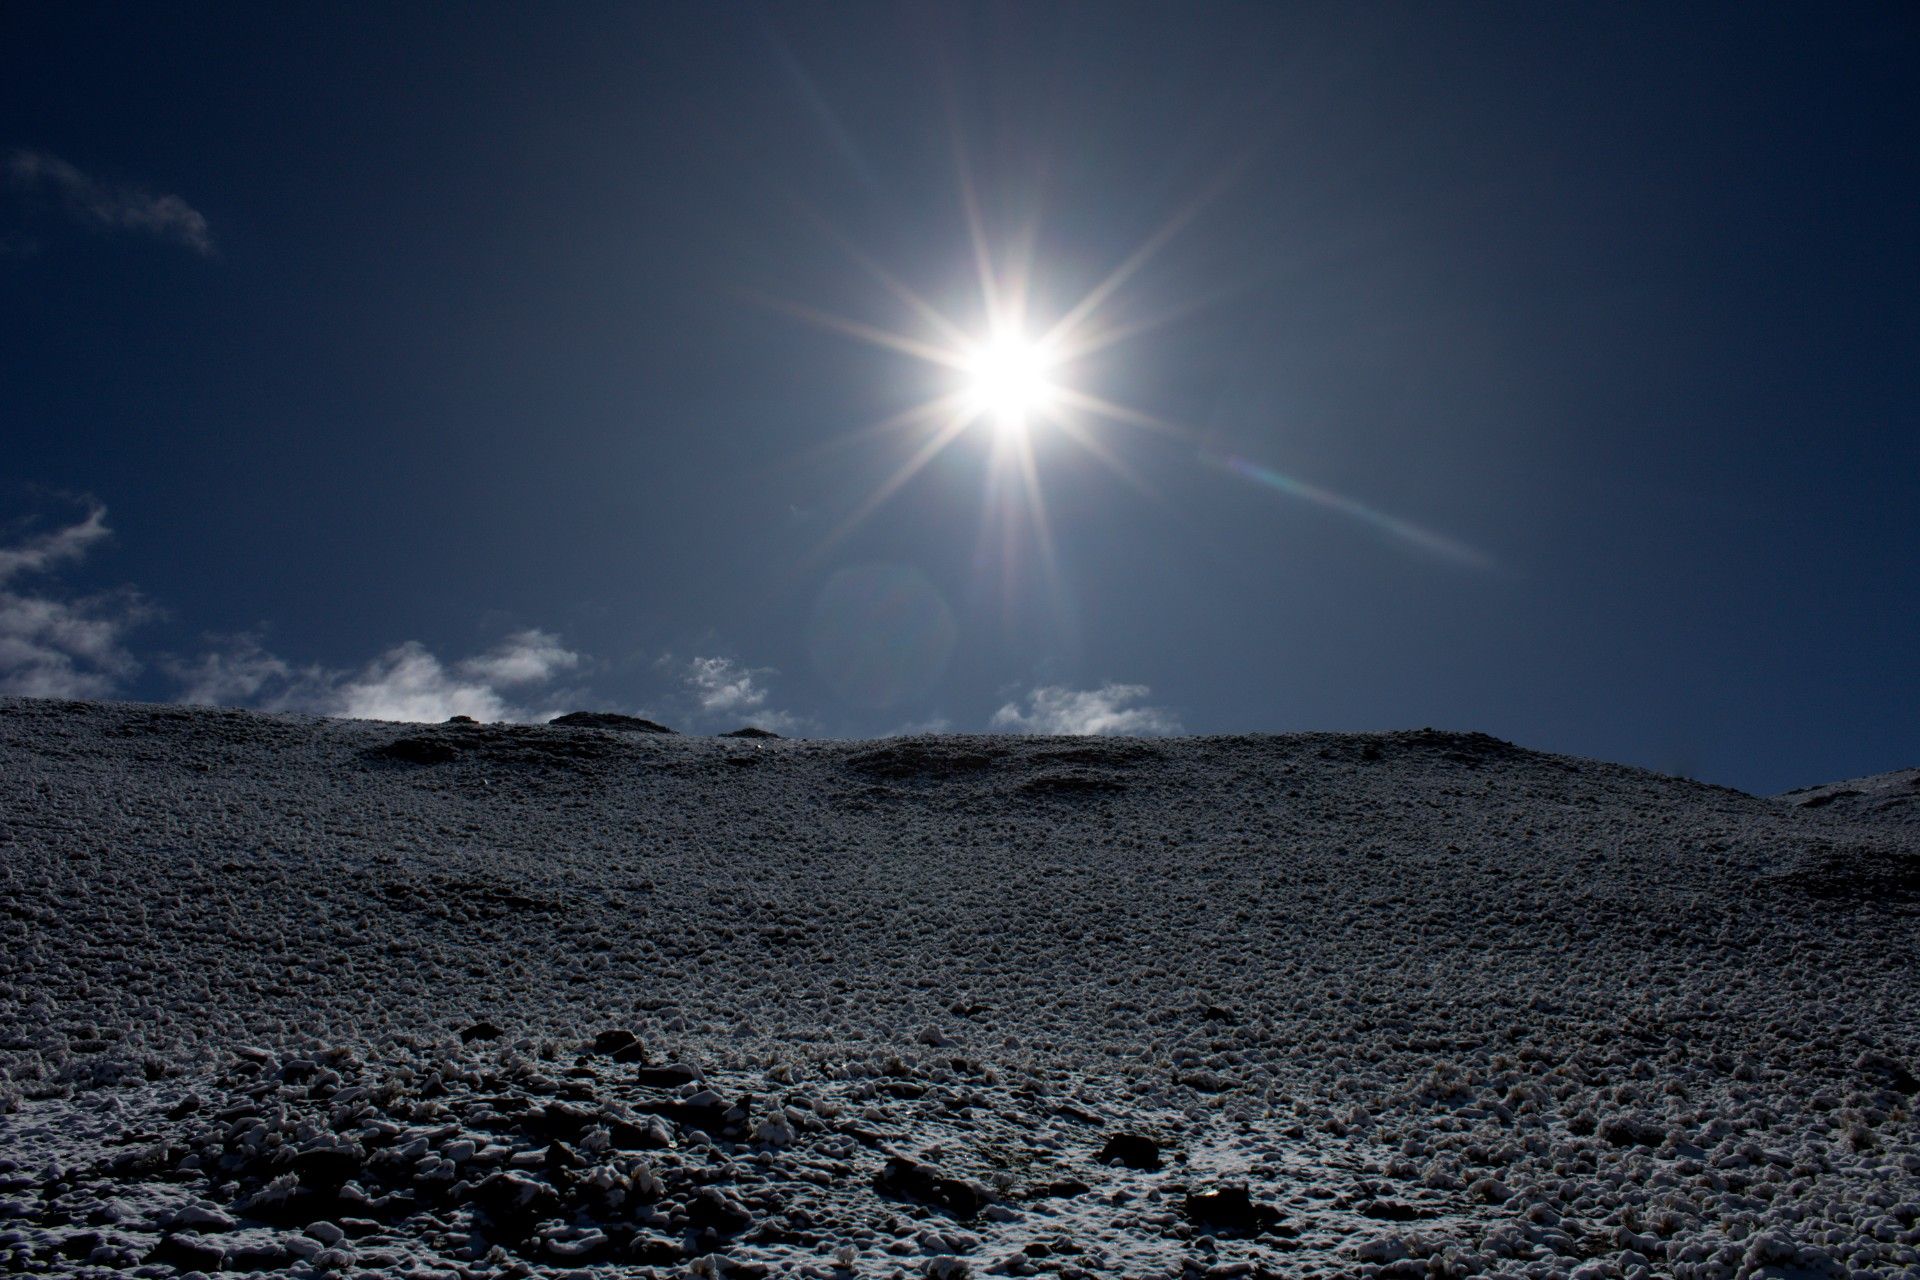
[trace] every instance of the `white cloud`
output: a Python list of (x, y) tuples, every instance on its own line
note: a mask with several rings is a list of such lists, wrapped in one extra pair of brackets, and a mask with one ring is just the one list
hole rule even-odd
[(253, 636), (243, 636), (234, 641), (225, 649), (208, 651), (190, 663), (177, 660), (163, 661), (167, 672), (184, 686), (175, 700), (182, 703), (221, 706), (254, 705), (269, 688), (284, 691), (295, 680), (294, 670), (288, 663), (265, 650)]
[(57, 200), (73, 218), (100, 228), (141, 232), (182, 244), (203, 255), (212, 255), (214, 246), (206, 218), (178, 196), (152, 193), (133, 186), (108, 184), (92, 177), (62, 159), (42, 152), (16, 151), (6, 161), (5, 172), (15, 189), (45, 193)]
[(559, 672), (580, 665), (581, 656), (564, 648), (556, 635), (535, 629), (529, 629), (511, 635), (490, 653), (459, 663), (459, 671), (468, 678), (494, 685), (511, 687), (548, 682)]
[(349, 718), (400, 721), (437, 721), (459, 713), (484, 721), (532, 718), (513, 709), (486, 679), (461, 674), (462, 663), (451, 671), (420, 643), (410, 640), (387, 651), (350, 677), (336, 681), (312, 709)]
[(695, 656), (681, 666), (671, 655), (663, 655), (658, 665), (678, 672), (680, 680), (695, 702), (698, 716), (714, 719), (729, 718), (749, 721), (755, 726), (783, 733), (792, 733), (806, 728), (809, 722), (805, 718), (767, 705), (770, 693), (764, 678), (776, 674), (772, 668), (749, 668), (729, 658)]
[(77, 523), (28, 540), (14, 547), (0, 547), (0, 584), (4, 584), (19, 573), (43, 572), (62, 563), (80, 560), (93, 544), (110, 535), (105, 523), (106, 508), (96, 503), (91, 505), (86, 516)]
[(751, 711), (762, 706), (768, 697), (767, 691), (756, 679), (771, 674), (771, 670), (745, 668), (724, 657), (696, 657), (689, 662), (683, 680), (696, 696), (702, 711), (716, 714)]
[(73, 598), (7, 589), (17, 576), (44, 572), (83, 558), (91, 546), (108, 536), (105, 508), (94, 503), (81, 521), (0, 550), (0, 693), (44, 697), (99, 698), (112, 695), (140, 666), (123, 644), (126, 632), (152, 613), (136, 592), (123, 590)]
[(1005, 704), (992, 716), (991, 728), (1029, 734), (1082, 735), (1162, 735), (1182, 732), (1177, 716), (1164, 708), (1134, 704), (1150, 696), (1148, 686), (1109, 683), (1096, 690), (1073, 690), (1058, 686), (1038, 686), (1027, 695), (1024, 711), (1018, 701)]
[(540, 721), (556, 713), (548, 708), (532, 708), (510, 699), (503, 691), (547, 684), (556, 673), (578, 666), (582, 657), (562, 646), (557, 636), (534, 629), (513, 634), (486, 653), (447, 664), (416, 640), (397, 645), (353, 671), (316, 666), (296, 667), (264, 649), (254, 637), (242, 637), (189, 663), (173, 663), (169, 669), (182, 684), (179, 702), (254, 706), (265, 710), (298, 711), (360, 719), (418, 722), (442, 721), (453, 715), (466, 715), (482, 721)]

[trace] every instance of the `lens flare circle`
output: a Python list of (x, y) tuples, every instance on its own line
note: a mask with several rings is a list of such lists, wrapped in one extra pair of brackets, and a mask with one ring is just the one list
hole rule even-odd
[(1059, 360), (1049, 346), (1013, 329), (996, 333), (966, 354), (963, 366), (965, 403), (969, 413), (1004, 433), (1024, 431), (1032, 419), (1059, 404), (1060, 392), (1050, 374)]

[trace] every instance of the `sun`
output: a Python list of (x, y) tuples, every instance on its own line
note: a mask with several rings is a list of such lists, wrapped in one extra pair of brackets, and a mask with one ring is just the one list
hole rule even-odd
[(963, 365), (965, 405), (970, 415), (988, 423), (999, 434), (1023, 433), (1034, 418), (1057, 405), (1061, 392), (1049, 375), (1058, 361), (1048, 345), (1015, 330), (997, 333), (967, 352)]

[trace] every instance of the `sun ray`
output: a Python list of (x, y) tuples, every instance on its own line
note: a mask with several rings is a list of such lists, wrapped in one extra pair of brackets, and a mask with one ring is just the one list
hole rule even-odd
[(764, 306), (784, 312), (804, 321), (869, 343), (901, 352), (931, 363), (957, 369), (964, 368), (964, 356), (956, 351), (875, 326), (844, 318), (804, 304), (762, 293), (749, 293), (750, 297)]
[(830, 550), (854, 531), (947, 447), (970, 423), (970, 419), (962, 413), (955, 413), (926, 440), (919, 448), (818, 544), (804, 559), (803, 563), (816, 563)]
[(1164, 497), (1151, 487), (1142, 475), (1095, 433), (1070, 416), (1062, 416), (1053, 420), (1052, 426), (1070, 438), (1082, 449), (1143, 495), (1157, 502), (1164, 502)]
[(1175, 438), (1190, 441), (1198, 435), (1193, 429), (1146, 412), (1067, 386), (1061, 386), (1056, 394), (1062, 403), (1111, 420), (1148, 428)]
[(905, 283), (811, 210), (806, 210), (809, 221), (846, 256), (870, 275), (887, 291), (903, 303), (945, 341), (955, 348), (964, 347), (969, 340), (967, 333)]
[(846, 431), (810, 446), (799, 455), (798, 461), (805, 463), (821, 463), (846, 452), (948, 415), (961, 413), (965, 406), (965, 393), (957, 391), (928, 401), (920, 402), (886, 418)]
[(1214, 200), (1228, 188), (1237, 176), (1238, 166), (1231, 166), (1194, 195), (1061, 317), (1055, 323), (1042, 340), (1052, 344), (1071, 345), (1071, 336), (1081, 323), (1096, 312), (1124, 285), (1143, 268)]

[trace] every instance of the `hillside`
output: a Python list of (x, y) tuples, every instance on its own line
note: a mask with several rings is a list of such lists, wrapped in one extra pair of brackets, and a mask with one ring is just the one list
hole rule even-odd
[(24, 1270), (488, 1275), (643, 1267), (704, 1274), (1557, 1275), (1913, 1274), (1920, 1264), (1920, 1146), (1912, 1113), (1920, 1052), (1920, 832), (1901, 807), (1768, 798), (1442, 731), (1135, 740), (944, 736), (857, 743), (690, 737), (588, 727), (395, 725), (188, 708), (14, 700), (0, 700), (0, 1252)]

